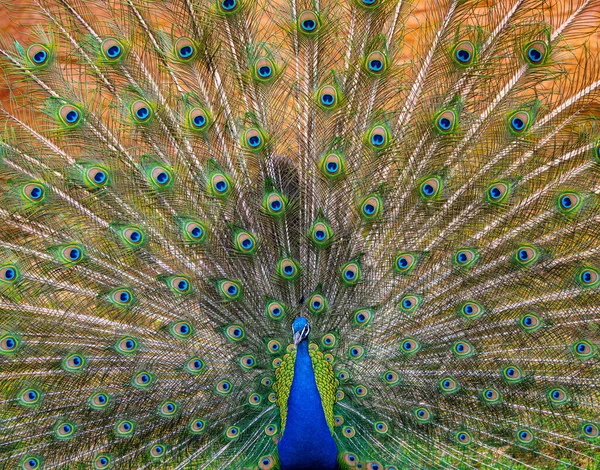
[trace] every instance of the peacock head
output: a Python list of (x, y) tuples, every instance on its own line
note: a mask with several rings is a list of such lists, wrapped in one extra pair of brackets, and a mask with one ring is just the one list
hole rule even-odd
[(305, 317), (299, 317), (295, 319), (292, 325), (292, 330), (294, 345), (298, 346), (297, 345), (304, 340), (307, 339), (310, 331), (310, 327), (308, 322)]

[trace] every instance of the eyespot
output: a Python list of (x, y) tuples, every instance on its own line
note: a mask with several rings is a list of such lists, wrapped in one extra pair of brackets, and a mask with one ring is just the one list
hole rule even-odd
[(285, 313), (285, 309), (284, 305), (280, 302), (276, 301), (269, 301), (266, 306), (266, 312), (269, 317), (274, 320), (279, 320), (283, 317)]
[(407, 355), (411, 355), (414, 354), (420, 350), (421, 346), (419, 342), (416, 339), (412, 338), (406, 338), (401, 342), (400, 349), (403, 353)]
[(160, 405), (158, 410), (160, 415), (164, 416), (165, 417), (171, 417), (176, 414), (178, 410), (178, 406), (175, 402), (171, 401), (165, 401)]
[(382, 378), (384, 382), (388, 385), (397, 385), (400, 381), (400, 377), (398, 373), (394, 370), (388, 370), (383, 373)]
[(243, 356), (239, 359), (239, 363), (241, 367), (247, 370), (253, 369), (257, 364), (256, 358), (252, 355), (248, 354)]
[(262, 385), (266, 387), (271, 387), (273, 384), (273, 379), (270, 377), (263, 377), (261, 380), (261, 385)]
[(82, 247), (80, 245), (72, 244), (73, 245), (68, 245), (61, 248), (59, 252), (61, 259), (64, 263), (71, 264), (76, 264), (83, 260), (84, 256), (84, 252)]
[(25, 200), (30, 203), (35, 204), (39, 203), (45, 200), (46, 196), (46, 190), (44, 186), (40, 183), (34, 182), (36, 183), (29, 183), (22, 187), (21, 192)]
[(580, 195), (574, 192), (567, 192), (559, 194), (558, 199), (558, 207), (560, 211), (566, 214), (572, 214), (578, 211), (579, 208), (581, 207), (582, 199)]
[(246, 231), (239, 231), (235, 237), (235, 244), (236, 250), (242, 253), (249, 255), (255, 253), (257, 246), (255, 237), (250, 233)]
[(153, 111), (151, 106), (147, 102), (140, 100), (134, 102), (131, 106), (131, 113), (133, 118), (135, 122), (140, 123), (146, 123), (151, 119), (153, 115)]
[(189, 431), (193, 434), (198, 434), (204, 431), (206, 427), (206, 425), (205, 421), (199, 418), (192, 418), (189, 423), (188, 427)]
[(108, 300), (115, 305), (122, 307), (127, 307), (131, 305), (135, 300), (132, 291), (124, 287), (119, 287), (121, 288), (111, 290), (108, 296)]
[(355, 310), (354, 315), (354, 324), (358, 326), (366, 326), (370, 324), (373, 318), (374, 314), (373, 310), (365, 308)]
[(175, 323), (170, 326), (170, 331), (173, 336), (183, 339), (189, 338), (193, 333), (193, 329), (190, 323), (186, 321), (180, 321)]
[(32, 406), (37, 405), (40, 401), (41, 397), (41, 393), (37, 390), (32, 388), (26, 388), (19, 393), (17, 398), (20, 405), (25, 406)]
[(351, 438), (355, 436), (355, 431), (353, 427), (351, 426), (345, 426), (343, 429), (343, 433), (344, 437), (349, 438)]
[(540, 317), (534, 313), (525, 313), (519, 320), (519, 325), (523, 330), (527, 332), (532, 332), (542, 327), (543, 323)]
[(343, 390), (337, 390), (336, 393), (336, 401), (341, 401), (345, 398), (345, 394), (344, 394)]
[(186, 62), (192, 60), (196, 55), (196, 48), (193, 42), (189, 38), (185, 37), (180, 37), (175, 43), (174, 49), (177, 59), (181, 61)]
[(276, 68), (272, 61), (265, 57), (260, 57), (256, 62), (254, 68), (254, 78), (259, 81), (266, 82), (270, 81), (275, 77), (276, 73)]
[(133, 337), (127, 336), (118, 341), (115, 347), (117, 351), (123, 354), (131, 354), (137, 351), (139, 346), (138, 342)]
[(347, 370), (343, 369), (339, 371), (338, 371), (336, 375), (339, 381), (343, 383), (350, 379), (351, 375), (350, 374)]
[(256, 393), (253, 393), (249, 395), (247, 400), (250, 405), (254, 407), (255, 407), (259, 406), (262, 402), (262, 396)]
[(332, 333), (326, 333), (321, 339), (321, 344), (326, 348), (330, 349), (336, 346), (337, 344), (337, 340), (336, 336)]
[(110, 401), (109, 395), (103, 392), (97, 392), (92, 394), (89, 400), (90, 406), (94, 409), (105, 409), (109, 405)]
[(524, 377), (522, 371), (516, 366), (511, 365), (504, 368), (502, 371), (503, 378), (509, 383), (517, 383), (521, 381)]
[(41, 461), (38, 457), (30, 456), (26, 456), (22, 461), (21, 468), (24, 470), (36, 470), (42, 468), (41, 465), (42, 465)]
[(394, 269), (398, 272), (402, 274), (406, 274), (410, 272), (414, 267), (417, 261), (417, 257), (415, 255), (408, 253), (399, 253), (394, 259)]
[(94, 460), (94, 468), (97, 470), (103, 470), (109, 468), (111, 465), (111, 459), (109, 455), (107, 454), (100, 454), (102, 455), (97, 455)]
[(84, 367), (86, 363), (85, 359), (82, 355), (78, 354), (71, 354), (64, 359), (62, 363), (65, 370), (69, 372), (77, 372), (81, 371)]
[(449, 376), (445, 377), (439, 381), (439, 385), (443, 393), (444, 393), (448, 394), (453, 393), (459, 390), (459, 386), (457, 381), (453, 378)]
[(188, 278), (184, 276), (172, 276), (167, 279), (167, 284), (173, 292), (180, 294), (188, 294), (191, 290), (191, 284)]
[(12, 353), (18, 349), (20, 342), (17, 337), (13, 335), (8, 334), (0, 337), (0, 353), (5, 354)]
[(239, 4), (238, 0), (217, 0), (217, 5), (221, 13), (227, 14), (231, 14), (237, 11), (240, 5)]
[(9, 264), (7, 265), (0, 266), (0, 284), (13, 284), (20, 279), (20, 273), (18, 269), (15, 265)]
[(207, 231), (205, 226), (202, 222), (198, 221), (187, 221), (184, 226), (184, 235), (187, 241), (191, 243), (198, 243), (202, 242), (206, 239)]
[(47, 64), (49, 60), (50, 56), (50, 51), (46, 46), (39, 44), (34, 44), (29, 46), (26, 53), (30, 63), (32, 65), (35, 67), (41, 67)]
[(225, 335), (231, 340), (234, 341), (239, 341), (245, 338), (245, 331), (243, 327), (239, 325), (231, 325), (230, 327), (229, 325), (225, 331)]
[(236, 426), (229, 426), (225, 431), (225, 436), (230, 440), (238, 438), (240, 433), (240, 428)]
[(541, 65), (545, 63), (547, 52), (547, 44), (541, 41), (536, 41), (529, 44), (525, 47), (525, 58), (528, 63), (533, 66)]
[(148, 176), (151, 183), (156, 189), (164, 189), (172, 186), (173, 178), (171, 170), (163, 166), (156, 165), (148, 171)]
[(488, 389), (484, 389), (481, 393), (481, 396), (485, 403), (490, 404), (496, 404), (500, 402), (502, 398), (501, 394), (497, 389), (493, 388), (486, 388)]
[(388, 432), (389, 428), (388, 424), (386, 422), (382, 421), (376, 421), (373, 426), (375, 431), (376, 432), (380, 434), (385, 434)]
[(373, 195), (368, 197), (361, 203), (360, 210), (362, 217), (367, 220), (371, 220), (379, 216), (381, 212), (381, 208), (382, 204), (380, 197), (375, 195)]
[(162, 458), (166, 451), (165, 445), (161, 444), (156, 444), (152, 446), (150, 450), (150, 454), (152, 458), (157, 459)]
[(59, 116), (64, 125), (68, 127), (73, 127), (77, 126), (80, 122), (82, 117), (82, 113), (77, 107), (70, 105), (63, 105), (59, 111)]
[(308, 301), (308, 308), (311, 313), (316, 314), (323, 313), (327, 308), (327, 301), (322, 295), (318, 294), (313, 294)]
[(282, 279), (286, 280), (291, 281), (297, 278), (300, 271), (299, 266), (296, 261), (290, 258), (282, 258), (278, 263), (277, 272)]
[(323, 109), (328, 110), (333, 109), (337, 106), (339, 98), (336, 88), (330, 85), (325, 85), (318, 90), (317, 97), (317, 101), (319, 106)]
[(432, 200), (436, 198), (440, 194), (442, 187), (442, 183), (440, 179), (436, 177), (432, 177), (426, 179), (420, 184), (419, 189), (421, 197), (425, 200)]
[(229, 178), (223, 173), (217, 172), (212, 175), (210, 179), (210, 194), (214, 196), (220, 197), (224, 197), (230, 194), (232, 189), (232, 184)]
[(132, 381), (132, 385), (137, 388), (144, 389), (149, 387), (153, 383), (154, 379), (153, 375), (145, 371), (141, 371), (134, 375)]
[(366, 465), (366, 469), (369, 470), (383, 470), (383, 467), (377, 462), (368, 462)]
[(344, 455), (343, 453), (343, 458), (346, 464), (350, 467), (356, 467), (359, 461), (358, 457), (355, 454), (351, 453), (345, 453)]
[(575, 343), (572, 348), (576, 356), (580, 359), (589, 359), (595, 355), (595, 349), (593, 345), (589, 342), (585, 340), (580, 340)]
[(474, 60), (475, 56), (475, 49), (472, 41), (465, 40), (458, 43), (453, 49), (452, 56), (455, 62), (460, 66), (468, 66), (472, 64)]
[(229, 301), (239, 299), (242, 294), (242, 287), (240, 283), (236, 281), (227, 279), (219, 281), (218, 285), (219, 291), (225, 300)]
[(451, 110), (447, 110), (438, 114), (435, 119), (435, 124), (437, 131), (441, 134), (448, 134), (454, 132), (456, 128), (457, 117), (455, 111)]
[(334, 417), (334, 426), (338, 427), (342, 425), (344, 423), (344, 419), (342, 416), (338, 415), (337, 415), (335, 416)]
[(388, 145), (390, 141), (390, 136), (389, 132), (387, 128), (381, 125), (377, 125), (370, 130), (368, 134), (367, 140), (369, 145), (376, 150), (380, 150), (385, 149)]
[(326, 246), (331, 240), (333, 234), (330, 226), (325, 222), (317, 222), (310, 228), (310, 236), (311, 240), (316, 246), (321, 247)]
[(452, 349), (453, 354), (458, 357), (463, 358), (471, 356), (474, 354), (474, 349), (472, 345), (468, 342), (463, 340), (464, 341), (458, 341), (453, 344)]
[(529, 444), (534, 441), (534, 436), (532, 432), (529, 430), (525, 429), (521, 429), (516, 432), (517, 439), (519, 443), (525, 444)]
[(516, 134), (520, 134), (524, 132), (528, 129), (530, 121), (530, 116), (528, 112), (523, 111), (519, 111), (510, 115), (508, 118), (509, 127), (512, 133)]
[(353, 391), (355, 396), (361, 398), (367, 396), (368, 392), (368, 390), (366, 386), (362, 385), (358, 385), (354, 387)]
[(362, 346), (357, 344), (349, 347), (348, 352), (348, 354), (351, 360), (352, 359), (357, 360), (362, 358), (365, 354), (365, 348)]
[(400, 310), (406, 313), (413, 313), (418, 308), (422, 301), (421, 297), (413, 294), (408, 294), (403, 296), (400, 302), (399, 306)]
[(421, 423), (427, 423), (431, 421), (432, 417), (431, 413), (427, 408), (423, 407), (419, 407), (414, 410), (414, 415), (418, 422)]
[(510, 189), (509, 185), (507, 183), (499, 182), (495, 182), (488, 186), (486, 193), (487, 199), (490, 203), (499, 204), (505, 201), (509, 195)]
[(387, 69), (388, 65), (388, 60), (386, 56), (383, 52), (379, 51), (374, 51), (368, 55), (365, 61), (365, 68), (370, 74), (377, 75), (381, 75), (385, 73)]
[(133, 434), (134, 430), (134, 423), (130, 421), (126, 420), (121, 420), (116, 424), (115, 429), (116, 433), (122, 436), (129, 436)]
[(311, 11), (303, 11), (298, 18), (298, 27), (301, 32), (307, 35), (313, 35), (317, 33), (321, 26), (320, 20), (318, 16), (315, 12)]
[(126, 227), (121, 230), (121, 236), (124, 241), (131, 247), (135, 247), (139, 246), (143, 244), (145, 240), (144, 234), (140, 228), (131, 226), (133, 227)]
[(460, 314), (466, 318), (471, 319), (475, 319), (480, 317), (483, 315), (484, 311), (483, 307), (478, 303), (473, 301), (469, 301), (465, 303), (460, 307)]
[(265, 195), (264, 202), (264, 206), (267, 213), (274, 216), (278, 216), (284, 213), (286, 208), (287, 200), (280, 194), (276, 192), (272, 192)]
[(322, 158), (320, 164), (320, 168), (323, 174), (328, 178), (333, 179), (343, 175), (345, 171), (345, 161), (340, 154), (332, 153), (327, 155)]
[(454, 256), (454, 261), (458, 266), (466, 268), (472, 266), (477, 259), (478, 258), (478, 254), (475, 250), (467, 248), (462, 248), (457, 251)]
[(272, 436), (278, 433), (278, 428), (277, 424), (273, 423), (271, 423), (265, 427), (265, 434), (268, 436)]
[(75, 431), (75, 427), (72, 423), (66, 422), (62, 422), (57, 425), (54, 429), (55, 438), (56, 437), (59, 439), (68, 439), (72, 437)]
[(85, 180), (88, 186), (95, 188), (99, 188), (104, 187), (108, 184), (109, 180), (109, 173), (107, 169), (98, 166), (94, 166), (87, 169), (85, 175)]
[(587, 438), (592, 439), (593, 439), (597, 438), (600, 433), (600, 431), (597, 425), (593, 423), (589, 422), (584, 422), (581, 427), (582, 434)]
[(195, 108), (190, 110), (188, 116), (188, 122), (191, 129), (199, 131), (202, 131), (207, 129), (211, 121), (209, 113), (205, 110), (201, 108)]
[(581, 270), (578, 277), (579, 281), (584, 287), (589, 288), (595, 287), (600, 285), (600, 272), (593, 268), (586, 268)]
[(548, 391), (547, 395), (548, 399), (552, 405), (556, 405), (557, 406), (565, 404), (568, 400), (568, 396), (567, 392), (563, 389), (559, 387), (552, 389)]
[(185, 367), (188, 372), (195, 375), (199, 373), (203, 370), (205, 365), (203, 360), (197, 357), (193, 357), (187, 360)]
[(539, 251), (535, 247), (531, 246), (522, 246), (517, 249), (515, 255), (515, 259), (520, 265), (525, 266), (530, 265), (534, 262), (539, 258)]
[(363, 7), (369, 9), (373, 9), (379, 6), (380, 2), (380, 0), (357, 0), (358, 4)]
[(457, 443), (463, 446), (467, 446), (471, 444), (472, 442), (472, 437), (469, 432), (463, 431), (459, 431), (455, 434), (455, 438), (457, 442)]
[(344, 284), (348, 286), (352, 286), (357, 284), (360, 280), (361, 276), (361, 269), (359, 264), (355, 261), (351, 261), (343, 265), (341, 272), (341, 279)]
[(276, 403), (277, 401), (277, 397), (275, 393), (270, 393), (268, 396), (268, 401), (271, 403)]
[(249, 128), (244, 134), (244, 144), (246, 148), (252, 151), (260, 151), (264, 147), (266, 139), (261, 131), (255, 128)]
[(124, 52), (124, 48), (122, 44), (117, 40), (113, 38), (106, 38), (102, 43), (101, 48), (102, 54), (105, 60), (109, 62), (115, 62), (120, 60), (123, 56)]

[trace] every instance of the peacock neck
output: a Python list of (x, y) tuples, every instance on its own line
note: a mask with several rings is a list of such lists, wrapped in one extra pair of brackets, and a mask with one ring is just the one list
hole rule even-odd
[(311, 359), (308, 348), (308, 341), (304, 340), (298, 344), (294, 369), (294, 375), (288, 401), (287, 419), (284, 434), (278, 446), (281, 466), (282, 470), (311, 469), (317, 468), (325, 470), (337, 470), (337, 447), (333, 439), (326, 420), (321, 398), (317, 386)]

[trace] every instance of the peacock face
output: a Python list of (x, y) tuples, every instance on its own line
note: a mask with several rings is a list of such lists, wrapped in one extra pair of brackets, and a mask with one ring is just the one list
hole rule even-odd
[(310, 331), (310, 327), (308, 322), (306, 318), (302, 317), (299, 317), (293, 322), (292, 327), (293, 341), (296, 346), (301, 342), (306, 339), (307, 339)]

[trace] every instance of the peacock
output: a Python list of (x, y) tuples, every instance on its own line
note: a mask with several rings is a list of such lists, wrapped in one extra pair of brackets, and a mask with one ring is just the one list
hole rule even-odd
[(0, 38), (0, 469), (335, 469), (600, 469), (600, 60), (597, 49), (600, 1), (594, 0), (143, 0), (0, 0), (0, 10), (10, 23)]

